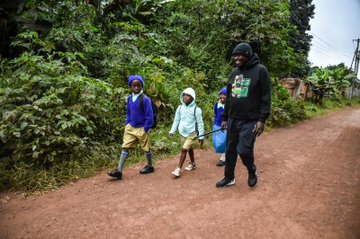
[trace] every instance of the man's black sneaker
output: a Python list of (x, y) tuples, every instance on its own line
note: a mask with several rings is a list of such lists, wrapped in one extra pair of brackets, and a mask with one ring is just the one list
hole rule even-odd
[(216, 165), (216, 166), (220, 167), (225, 166), (225, 161), (223, 160), (219, 160)]
[(119, 180), (123, 179), (122, 178), (122, 172), (120, 172), (116, 169), (114, 170), (106, 173), (111, 177), (113, 177), (118, 179)]
[(248, 183), (249, 187), (254, 187), (257, 183), (257, 177), (256, 173), (252, 173), (250, 174), (249, 172), (248, 179)]
[(152, 166), (147, 165), (142, 169), (140, 170), (140, 174), (146, 174), (154, 172), (154, 167)]
[(220, 181), (216, 183), (216, 187), (218, 188), (221, 188), (231, 186), (235, 184), (235, 178), (231, 179), (229, 179), (225, 177)]

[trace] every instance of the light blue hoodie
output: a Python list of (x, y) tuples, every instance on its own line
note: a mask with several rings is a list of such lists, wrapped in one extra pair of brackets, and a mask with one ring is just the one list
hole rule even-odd
[[(181, 136), (186, 138), (196, 132), (196, 120), (197, 124), (199, 135), (204, 135), (204, 126), (202, 116), (202, 110), (196, 106), (195, 102), (196, 96), (195, 91), (191, 88), (186, 88), (180, 95), (180, 99), (181, 105), (177, 107), (174, 120), (171, 129), (169, 133), (175, 134), (176, 130), (178, 129)], [(192, 96), (193, 100), (187, 107), (183, 100), (183, 94), (188, 94)], [(204, 136), (198, 138), (200, 140), (204, 139)]]

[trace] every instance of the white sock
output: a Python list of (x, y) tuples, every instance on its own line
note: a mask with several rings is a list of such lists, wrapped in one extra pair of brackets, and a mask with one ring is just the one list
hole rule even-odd
[(221, 154), (220, 160), (223, 161), (225, 161), (225, 153)]

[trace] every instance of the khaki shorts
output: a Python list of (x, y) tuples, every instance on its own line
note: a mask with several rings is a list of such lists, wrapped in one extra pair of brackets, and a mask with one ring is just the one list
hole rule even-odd
[(141, 145), (140, 146), (145, 152), (149, 152), (150, 150), (149, 133), (145, 133), (144, 128), (135, 128), (133, 127), (129, 124), (127, 124), (124, 131), (122, 148), (129, 149), (135, 148), (139, 143)]
[(197, 138), (197, 133), (195, 133), (191, 135), (186, 138), (181, 137), (181, 143), (183, 144), (182, 149), (186, 149), (187, 150), (191, 149), (193, 144), (195, 143), (197, 139), (196, 136)]

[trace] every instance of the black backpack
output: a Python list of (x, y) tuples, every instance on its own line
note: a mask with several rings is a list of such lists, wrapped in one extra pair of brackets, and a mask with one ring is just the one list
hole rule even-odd
[[(150, 100), (153, 113), (153, 125), (149, 128), (155, 128), (157, 125), (157, 118), (159, 111), (158, 107), (155, 104), (152, 99), (149, 98)], [(144, 99), (145, 95), (143, 92), (140, 96), (140, 106), (141, 110), (145, 113), (144, 104)]]

